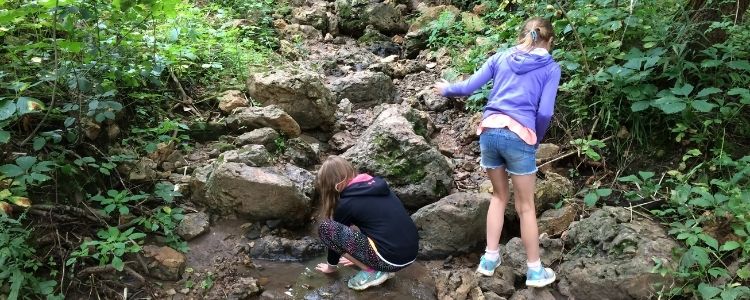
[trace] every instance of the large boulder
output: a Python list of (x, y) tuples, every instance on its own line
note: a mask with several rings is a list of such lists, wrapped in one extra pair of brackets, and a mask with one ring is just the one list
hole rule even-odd
[(658, 223), (632, 215), (627, 208), (604, 207), (594, 213), (589, 217), (571, 225), (565, 241), (567, 248), (571, 249), (558, 269), (561, 291), (571, 297), (578, 299), (648, 299), (657, 293), (655, 286), (661, 283), (670, 286), (671, 279), (652, 272), (657, 260), (667, 267), (674, 266), (672, 250), (679, 245), (666, 234)]
[(235, 140), (235, 144), (240, 146), (245, 145), (251, 144), (262, 145), (266, 147), (270, 151), (276, 151), (276, 141), (280, 136), (278, 132), (272, 128), (259, 128), (261, 129), (256, 129), (249, 132), (246, 132), (239, 136)]
[[(525, 247), (520, 237), (514, 237), (501, 248), (502, 252), (503, 264), (512, 268), (516, 275), (521, 276), (525, 275), (527, 270), (527, 256)], [(560, 239), (552, 239), (545, 237), (539, 239), (540, 251), (540, 258), (544, 266), (550, 266), (561, 259), (563, 254), (564, 242)]]
[(227, 151), (219, 155), (219, 162), (233, 162), (245, 164), (249, 166), (260, 167), (269, 166), (271, 163), (271, 155), (263, 145), (246, 145), (241, 148)]
[(250, 104), (248, 100), (241, 91), (235, 90), (227, 90), (218, 98), (219, 102), (219, 109), (225, 113), (229, 113), (233, 110), (240, 107), (246, 107)]
[(472, 193), (457, 193), (448, 196), (434, 203), (423, 207), (411, 216), (418, 229), (420, 238), (419, 245), (419, 257), (428, 259), (441, 258), (456, 254), (465, 253), (474, 249), (477, 244), (484, 241), (486, 222), (486, 215), (490, 200), (490, 196), (486, 194)]
[(299, 168), (287, 167), (252, 167), (243, 163), (227, 162), (221, 164), (213, 171), (208, 180), (205, 200), (203, 204), (212, 209), (225, 214), (237, 214), (252, 220), (259, 220), (280, 219), (292, 222), (303, 220), (310, 213), (311, 207), (310, 190), (312, 186), (312, 175), (306, 176)]
[(273, 105), (262, 107), (244, 107), (233, 110), (231, 115), (227, 119), (227, 124), (234, 130), (248, 131), (260, 128), (269, 127), (283, 133), (289, 137), (294, 137), (299, 136), (301, 132), (300, 125), (288, 114), (280, 106)]
[(296, 7), (293, 8), (291, 14), (292, 18), (292, 22), (299, 24), (312, 26), (317, 29), (326, 32), (328, 29), (329, 21), (327, 13), (327, 1), (310, 1), (309, 5)]
[(291, 115), (297, 122), (302, 129), (312, 129), (320, 127), (326, 128), (334, 123), (334, 116), (336, 109), (336, 103), (332, 94), (323, 82), (324, 78), (317, 72), (297, 66), (277, 69), (269, 72), (252, 74), (247, 82), (248, 92), (250, 96), (266, 105), (275, 104)]
[(350, 75), (336, 80), (331, 83), (331, 90), (339, 100), (346, 98), (350, 100), (354, 108), (365, 108), (375, 106), (384, 103), (392, 103), (396, 99), (397, 93), (390, 77), (385, 74), (380, 72), (363, 71), (361, 72), (356, 72)]
[(336, 0), (335, 5), (337, 14), (339, 18), (338, 23), (340, 32), (357, 37), (361, 35), (367, 25), (371, 25), (381, 32), (388, 34), (394, 34), (406, 32), (407, 25), (400, 11), (395, 4), (389, 1), (385, 1), (379, 2), (367, 0)]
[(347, 150), (343, 155), (357, 166), (360, 170), (384, 177), (389, 183), (394, 191), (408, 208), (418, 208), (433, 202), (449, 193), (453, 183), (452, 168), (447, 159), (424, 138), (431, 134), (433, 129), (429, 116), (425, 113), (411, 108), (397, 105), (384, 105), (384, 109), (370, 127), (364, 132), (355, 145)]
[[(571, 196), (574, 192), (574, 187), (572, 182), (567, 178), (556, 173), (550, 172), (543, 174), (543, 178), (537, 179), (535, 192), (535, 202), (534, 200), (537, 215), (546, 210), (551, 208), (566, 196)], [(517, 219), (517, 213), (514, 207), (514, 202), (515, 200), (511, 192), (510, 200), (505, 213), (506, 217), (513, 219)], [(511, 185), (511, 190), (513, 190)]]

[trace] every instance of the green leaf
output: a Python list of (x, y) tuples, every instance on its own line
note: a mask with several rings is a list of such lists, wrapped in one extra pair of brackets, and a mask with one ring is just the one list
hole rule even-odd
[(688, 200), (688, 204), (705, 208), (711, 207), (714, 205), (713, 204), (709, 199), (703, 198), (696, 198), (689, 201)]
[(33, 141), (33, 148), (35, 151), (39, 151), (40, 150), (44, 147), (46, 143), (46, 139), (42, 137), (35, 137)]
[(146, 235), (146, 234), (139, 232), (135, 232), (130, 235), (129, 236), (130, 239), (134, 240), (141, 239), (147, 236)]
[(720, 250), (723, 251), (731, 251), (741, 247), (741, 246), (738, 242), (734, 241), (727, 241), (721, 248)]
[(16, 103), (19, 115), (24, 115), (33, 112), (42, 110), (44, 107), (43, 103), (37, 99), (29, 97), (19, 97)]
[(84, 43), (74, 41), (70, 41), (64, 40), (65, 41), (60, 41), (58, 42), (58, 46), (63, 50), (73, 53), (77, 53), (81, 51), (83, 44)]
[(119, 207), (119, 213), (122, 215), (128, 215), (129, 213), (129, 208), (126, 206), (124, 205)]
[(595, 193), (588, 193), (584, 198), (584, 203), (589, 207), (593, 207), (599, 199), (599, 195), (598, 197)]
[(709, 112), (714, 109), (718, 105), (711, 103), (710, 103), (704, 100), (695, 100), (691, 102), (691, 106), (696, 110), (702, 112)]
[(640, 171), (638, 172), (640, 177), (641, 178), (645, 181), (655, 176), (655, 174), (654, 172), (646, 171)]
[(737, 61), (732, 61), (727, 63), (727, 67), (728, 66), (733, 69), (746, 71), (750, 71), (750, 63), (746, 60), (735, 60)]
[(682, 100), (673, 96), (667, 96), (653, 101), (652, 105), (661, 109), (664, 113), (671, 114), (679, 112), (683, 110), (687, 107), (687, 104)]
[(1, 130), (0, 131), (0, 144), (5, 144), (9, 142), (10, 141), (11, 135), (9, 131)]
[(650, 107), (650, 102), (648, 101), (640, 101), (636, 102), (631, 105), (631, 109), (633, 112), (637, 112), (645, 110)]
[(718, 241), (714, 238), (706, 234), (704, 234), (702, 233), (697, 236), (709, 246), (714, 249), (717, 250), (719, 249), (719, 245)]
[(16, 165), (10, 164), (5, 164), (7, 165), (0, 166), (0, 173), (7, 177), (16, 177), (25, 173), (25, 171)]
[(611, 195), (612, 191), (612, 189), (611, 189), (605, 188), (607, 189), (598, 189), (596, 190), (596, 194), (601, 197), (606, 197)]
[(30, 156), (23, 156), (16, 159), (16, 163), (21, 169), (26, 170), (30, 169), (37, 161), (38, 160), (34, 157)]
[(693, 91), (694, 87), (694, 86), (688, 83), (686, 83), (681, 87), (677, 88), (677, 87), (671, 89), (672, 93), (675, 95), (683, 96), (687, 96)]
[(12, 282), (8, 296), (9, 299), (18, 299), (18, 297), (20, 290), (23, 285), (25, 278), (24, 274), (22, 273), (20, 269), (17, 269), (13, 270), (13, 271), (11, 279), (10, 277), (10, 282)]
[(124, 263), (120, 257), (116, 256), (112, 259), (112, 265), (116, 270), (121, 271), (124, 269)]
[(0, 121), (6, 120), (10, 118), (16, 113), (17, 107), (15, 102), (9, 99), (5, 98), (0, 98), (0, 101), (2, 101), (2, 104), (0, 104)]
[(66, 128), (72, 126), (75, 122), (76, 119), (72, 117), (65, 118), (64, 125)]
[(711, 286), (705, 283), (700, 283), (698, 286), (698, 290), (700, 294), (703, 299), (712, 299), (720, 293), (721, 293), (721, 289), (714, 287)]
[(721, 60), (711, 59), (707, 59), (702, 62), (701, 65), (702, 68), (707, 68), (716, 67), (722, 64), (722, 62)]
[(707, 96), (713, 94), (721, 92), (721, 89), (714, 87), (710, 87), (708, 88), (704, 88), (695, 96), (699, 98)]
[(737, 271), (737, 275), (740, 279), (745, 280), (750, 279), (750, 264), (748, 264), (741, 268)]

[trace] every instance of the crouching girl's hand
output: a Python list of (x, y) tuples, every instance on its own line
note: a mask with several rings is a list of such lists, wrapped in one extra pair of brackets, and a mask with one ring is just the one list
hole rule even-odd
[(319, 263), (315, 269), (321, 272), (327, 274), (335, 272), (337, 269), (337, 267), (335, 266), (330, 265), (327, 263)]

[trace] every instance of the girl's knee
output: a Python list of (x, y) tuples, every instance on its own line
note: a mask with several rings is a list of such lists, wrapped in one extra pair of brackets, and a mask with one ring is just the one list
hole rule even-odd
[(334, 231), (334, 222), (328, 219), (321, 222), (318, 228), (318, 235), (320, 239), (324, 241), (329, 240), (332, 238), (332, 234)]

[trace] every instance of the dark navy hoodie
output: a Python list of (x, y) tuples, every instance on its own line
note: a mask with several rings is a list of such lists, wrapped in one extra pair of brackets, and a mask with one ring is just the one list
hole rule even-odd
[[(387, 183), (381, 178), (374, 176), (371, 180), (352, 184), (343, 190), (333, 216), (333, 220), (347, 226), (356, 225), (360, 231), (374, 242), (381, 257), (392, 264), (401, 265), (407, 264), (415, 260), (418, 250), (418, 236), (416, 226), (400, 200), (389, 188)], [(328, 264), (337, 265), (341, 255), (328, 249)]]

